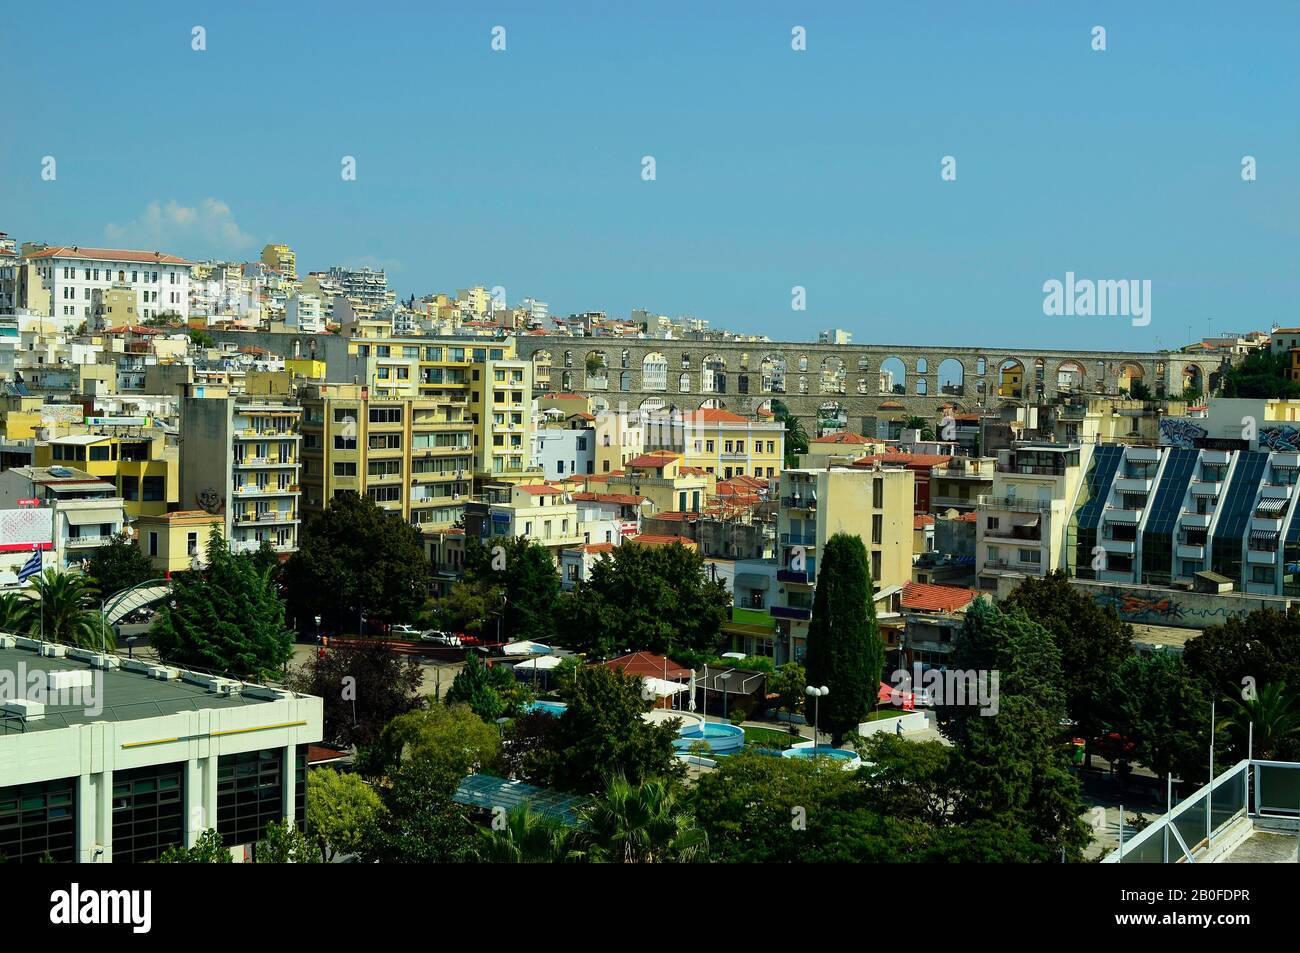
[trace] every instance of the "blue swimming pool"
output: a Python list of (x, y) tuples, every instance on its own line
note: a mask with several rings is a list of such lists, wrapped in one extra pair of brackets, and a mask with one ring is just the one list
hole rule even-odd
[(781, 753), (783, 757), (795, 759), (809, 759), (815, 757), (825, 757), (844, 762), (846, 768), (854, 767), (861, 765), (861, 760), (857, 752), (827, 746), (807, 747), (792, 747)]
[(528, 704), (524, 710), (530, 713), (540, 712), (552, 715), (558, 717), (568, 708), (565, 703), (550, 701), (535, 701)]
[(674, 747), (679, 751), (688, 751), (693, 744), (702, 741), (714, 754), (727, 754), (736, 752), (743, 748), (745, 743), (744, 730), (731, 724), (707, 722), (701, 725), (693, 725), (685, 727), (680, 731), (680, 737), (674, 740)]

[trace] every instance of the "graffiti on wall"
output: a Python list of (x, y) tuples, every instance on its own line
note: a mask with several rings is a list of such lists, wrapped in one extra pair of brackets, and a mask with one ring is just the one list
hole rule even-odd
[(1230, 618), (1245, 618), (1255, 606), (1234, 609), (1224, 606), (1205, 608), (1186, 605), (1177, 599), (1168, 595), (1154, 595), (1138, 592), (1106, 592), (1092, 591), (1093, 598), (1101, 607), (1114, 607), (1123, 621), (1133, 623), (1161, 624), (1174, 626), (1206, 621), (1223, 621)]
[(1170, 417), (1162, 417), (1159, 422), (1160, 438), (1161, 445), (1194, 450), (1196, 441), (1207, 436), (1207, 430), (1195, 423), (1190, 418)]
[(1258, 442), (1261, 450), (1266, 449), (1279, 452), (1295, 452), (1300, 451), (1300, 429), (1288, 424), (1273, 426), (1261, 428), (1258, 435)]

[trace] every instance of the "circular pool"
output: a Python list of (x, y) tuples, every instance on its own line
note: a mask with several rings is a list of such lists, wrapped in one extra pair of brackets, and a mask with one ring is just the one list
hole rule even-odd
[(826, 746), (820, 746), (814, 747), (808, 742), (790, 748), (781, 753), (783, 757), (795, 759), (808, 759), (816, 757), (825, 757), (842, 762), (845, 770), (857, 769), (862, 763), (858, 754), (853, 751)]
[(692, 745), (702, 741), (713, 754), (731, 754), (739, 751), (745, 746), (745, 737), (743, 729), (737, 726), (725, 723), (703, 722), (684, 727), (679, 732), (679, 738), (674, 741), (674, 747), (679, 751), (689, 751)]

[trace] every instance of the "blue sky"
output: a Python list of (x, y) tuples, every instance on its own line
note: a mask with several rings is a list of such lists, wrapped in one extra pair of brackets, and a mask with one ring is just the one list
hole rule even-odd
[[(301, 271), (342, 263), (386, 267), (400, 295), (484, 284), (549, 301), (554, 314), (598, 308), (625, 317), (635, 306), (796, 341), (832, 326), (851, 330), (857, 343), (935, 343), (1142, 349), (1182, 345), (1189, 335), (1300, 322), (1300, 3), (1277, 0), (1237, 9), (1201, 2), (631, 3), (226, 3), (20, 6), (7, 14), (0, 50), (11, 99), (0, 147), (0, 229), (21, 240), (156, 248), (193, 257), (255, 258), (265, 241), (285, 241), (297, 249)], [(1151, 324), (1139, 328), (1123, 317), (1044, 317), (1042, 283), (1070, 271), (1081, 277), (1152, 281)], [(1241, 181), (1242, 156), (1257, 158), (1258, 181)], [(807, 311), (791, 311), (791, 287), (807, 288)], [(807, 28), (807, 51), (791, 51), (792, 26)], [(957, 181), (940, 180), (942, 156), (956, 157)], [(357, 181), (341, 180), (342, 156), (356, 156)], [(191, 50), (192, 26), (207, 29), (207, 51)], [(1091, 50), (1092, 26), (1106, 27), (1106, 52)], [(655, 156), (657, 180), (641, 180), (642, 156)], [(41, 181), (44, 155), (56, 157), (57, 180)], [(490, 49), (495, 25), (506, 27), (506, 52)]]

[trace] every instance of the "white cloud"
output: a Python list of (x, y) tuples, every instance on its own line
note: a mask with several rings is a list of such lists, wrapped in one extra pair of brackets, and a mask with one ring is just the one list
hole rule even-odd
[(151, 202), (137, 219), (124, 225), (110, 223), (105, 228), (106, 239), (112, 246), (168, 253), (193, 257), (219, 256), (238, 253), (256, 247), (257, 239), (239, 227), (229, 206), (216, 198), (204, 198), (194, 206), (184, 206), (171, 199), (165, 203)]

